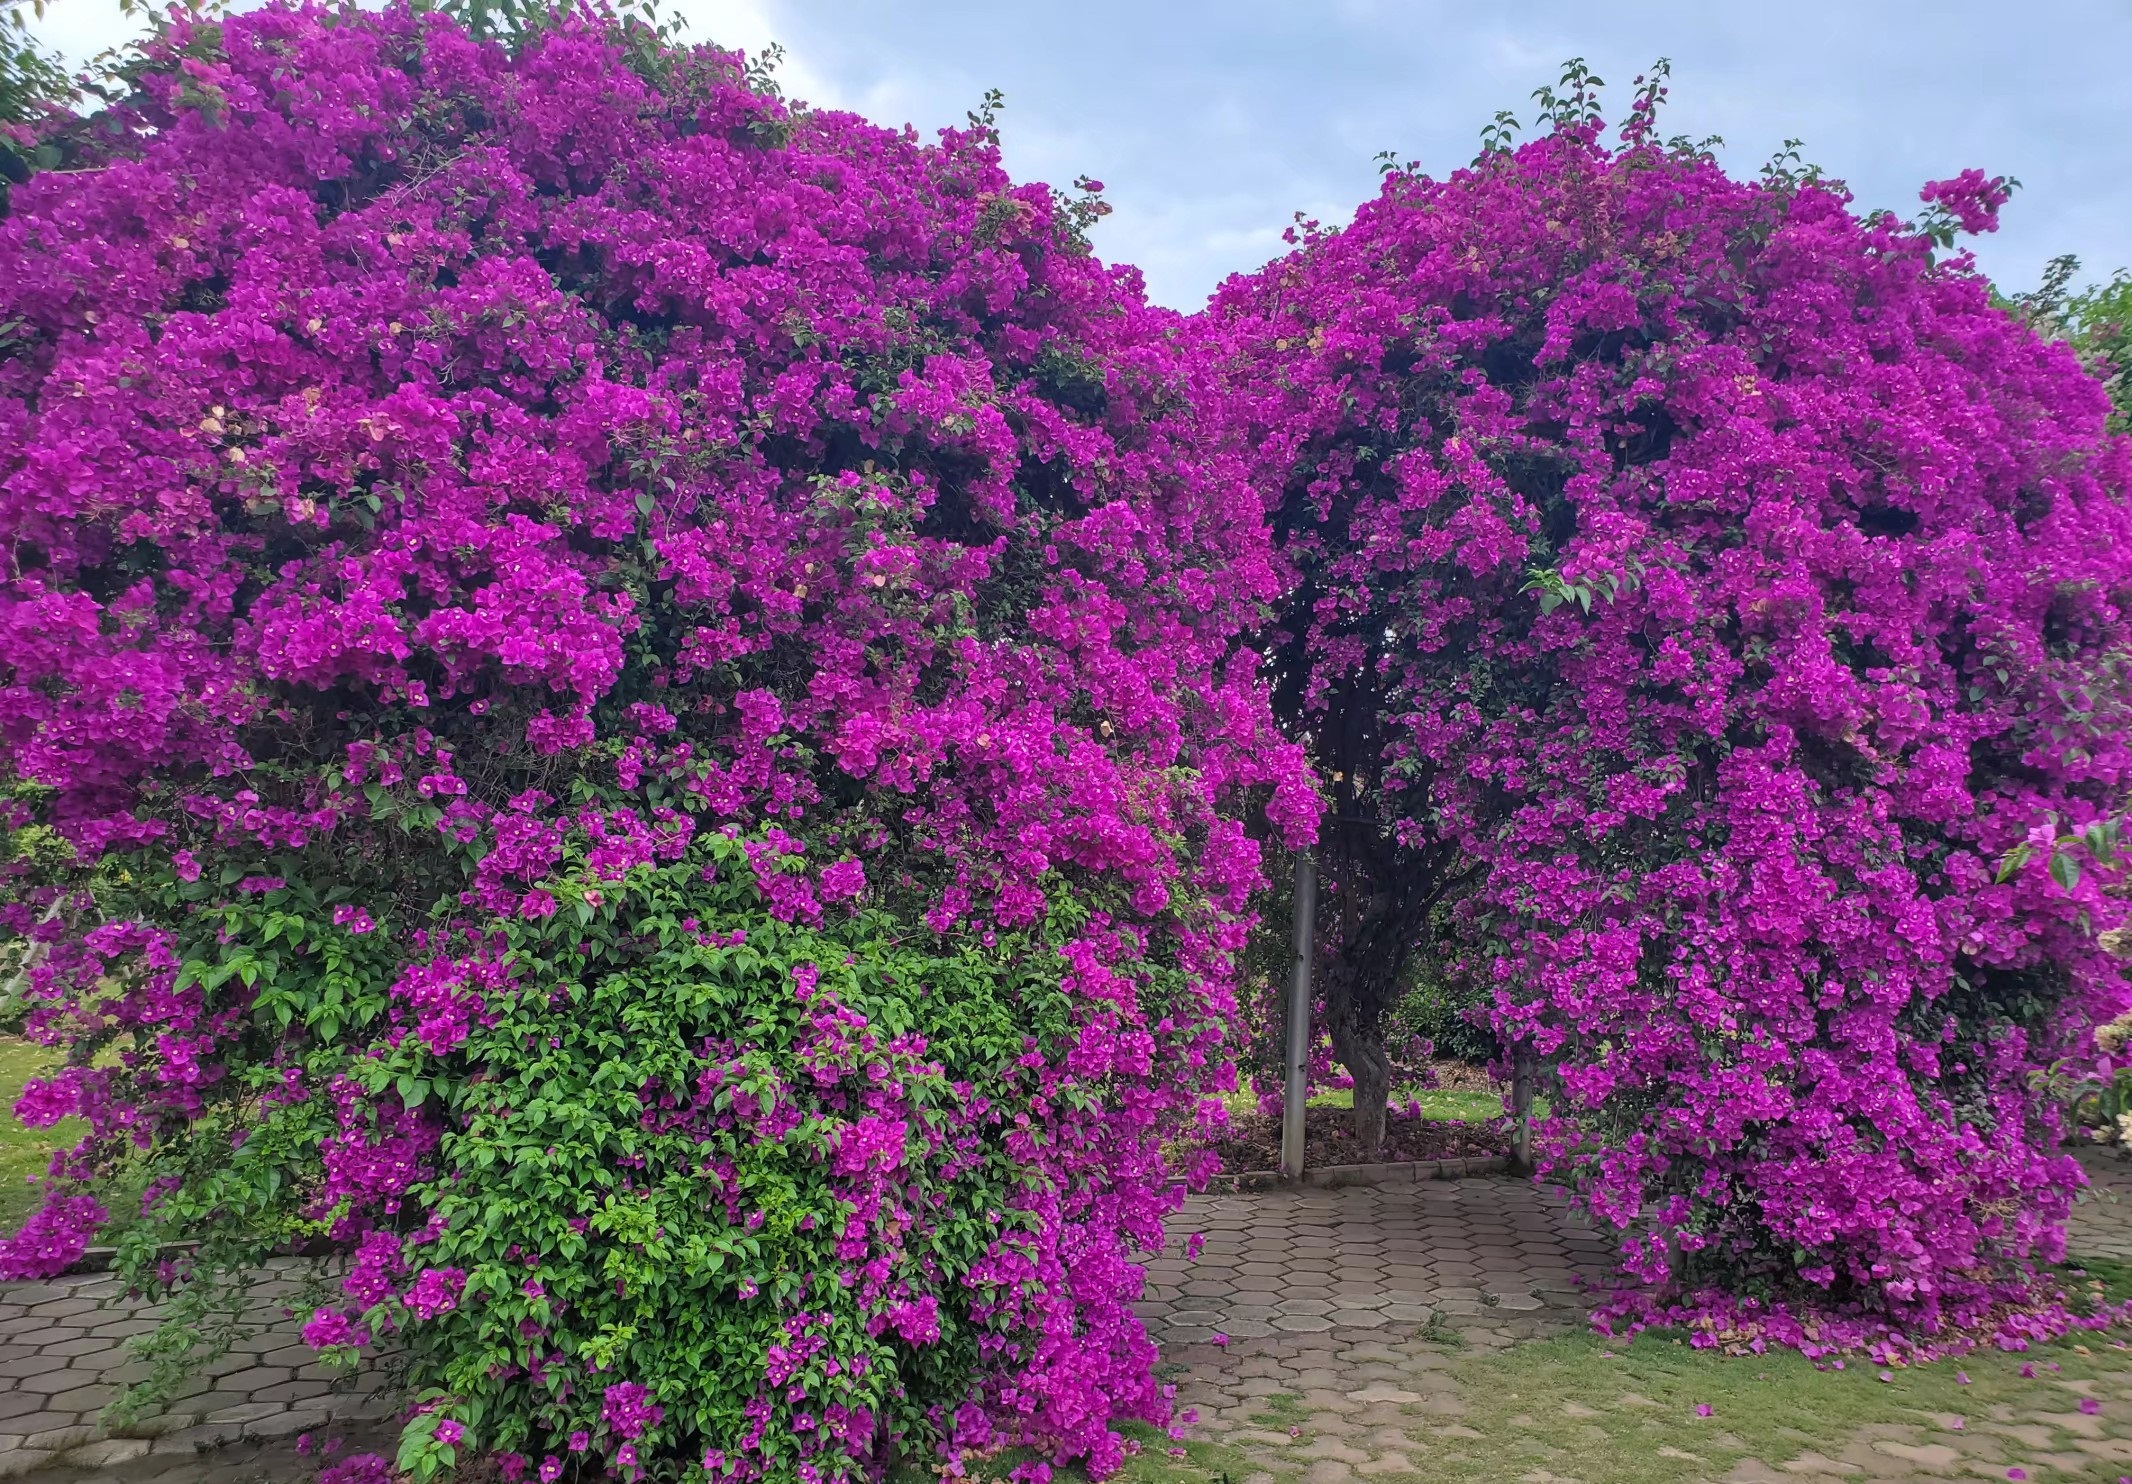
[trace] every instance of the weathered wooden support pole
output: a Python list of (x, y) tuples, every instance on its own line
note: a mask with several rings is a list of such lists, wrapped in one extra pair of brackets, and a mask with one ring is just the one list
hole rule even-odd
[(1530, 1047), (1521, 1046), (1515, 1054), (1512, 1093), (1512, 1113), (1515, 1131), (1514, 1157), (1517, 1169), (1522, 1173), (1530, 1173), (1533, 1168), (1531, 1123), (1536, 1071), (1536, 1059)]
[(1280, 1173), (1285, 1180), (1300, 1181), (1304, 1168), (1305, 1113), (1312, 991), (1312, 964), (1317, 883), (1314, 859), (1307, 851), (1298, 854), (1295, 867), (1293, 944), (1294, 958), (1286, 1019), (1286, 1045)]

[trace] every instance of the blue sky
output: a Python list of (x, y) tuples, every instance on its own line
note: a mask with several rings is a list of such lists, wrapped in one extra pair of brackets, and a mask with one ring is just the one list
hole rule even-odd
[[(2023, 182), (1996, 235), (1973, 241), (1983, 267), (2008, 288), (2029, 287), (2054, 253), (2077, 252), (2091, 278), (2132, 262), (2132, 0), (1789, 0), (1466, 0), (1071, 0), (668, 0), (689, 22), (688, 36), (757, 48), (774, 39), (785, 47), (784, 83), (795, 96), (927, 130), (961, 121), (989, 86), (1005, 90), (1004, 143), (1014, 174), (1064, 184), (1083, 172), (1103, 179), (1116, 212), (1096, 232), (1103, 256), (1140, 265), (1158, 301), (1194, 308), (1224, 276), (1265, 262), (1295, 211), (1339, 222), (1376, 186), (1375, 153), (1390, 148), (1439, 172), (1471, 159), (1480, 128), (1504, 106), (1530, 118), (1530, 93), (1572, 56), (1587, 57), (1619, 103), (1635, 74), (1660, 55), (1674, 63), (1666, 132), (1724, 136), (1721, 158), (1737, 173), (1752, 174), (1786, 136), (1804, 139), (1806, 157), (1848, 182), (1863, 205), (1914, 209), (1919, 185), (1974, 165)], [(76, 55), (123, 32), (113, 0), (54, 0), (46, 32)]]

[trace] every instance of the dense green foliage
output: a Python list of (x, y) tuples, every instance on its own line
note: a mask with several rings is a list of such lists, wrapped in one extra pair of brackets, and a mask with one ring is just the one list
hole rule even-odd
[[(1062, 903), (1048, 922), (985, 946), (908, 933), (871, 911), (820, 927), (778, 921), (765, 910), (742, 839), (709, 833), (676, 859), (642, 867), (547, 918), (513, 920), (474, 953), (497, 973), (485, 1010), (387, 1033), (402, 953), (380, 933), (333, 922), (335, 889), (299, 879), (188, 919), (181, 982), (251, 982), (257, 1052), (207, 1112), (153, 1150), (146, 1172), (163, 1193), (125, 1239), (140, 1262), (159, 1239), (206, 1239), (205, 1267), (237, 1268), (282, 1242), (332, 1230), (352, 1203), (319, 1209), (321, 1147), (330, 1165), (428, 1154), (397, 1199), (428, 1222), (406, 1250), (407, 1272), (451, 1275), (401, 1293), (351, 1284), (351, 1311), (312, 1328), (329, 1353), (360, 1336), (395, 1330), (433, 1405), (406, 1435), (401, 1462), (424, 1474), (453, 1458), (437, 1424), (461, 1424), (460, 1448), (529, 1452), (583, 1429), (610, 1453), (675, 1437), (740, 1437), (767, 1421), (762, 1464), (775, 1473), (797, 1466), (776, 1445), (819, 1428), (873, 1435), (888, 1452), (943, 1440), (988, 1347), (1024, 1343), (1022, 1282), (1044, 1274), (1031, 1232), (1057, 1215), (1054, 1194), (1032, 1201), (1028, 1108), (1040, 1096), (1044, 1056), (1072, 1033), (1072, 1001), (1057, 982), (1057, 948), (1087, 914)], [(604, 1372), (647, 1388), (664, 1416), (635, 1434), (604, 1421)], [(217, 890), (171, 876), (123, 905), (167, 916)], [(380, 1279), (400, 1275), (398, 1240), (358, 1250)]]

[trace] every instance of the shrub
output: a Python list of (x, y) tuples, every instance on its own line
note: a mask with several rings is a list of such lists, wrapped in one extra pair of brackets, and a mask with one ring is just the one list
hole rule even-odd
[(1448, 973), (1426, 955), (1417, 953), (1409, 965), (1408, 986), (1390, 1009), (1386, 1023), (1392, 1038), (1418, 1038), (1427, 1044), (1434, 1056), (1475, 1066), (1492, 1066), (1500, 1061), (1502, 1049), (1489, 1027), (1490, 1001), (1485, 989), (1466, 977)]
[[(1118, 1418), (1167, 1414), (1130, 1301), (1179, 1191), (1160, 1149), (1233, 1086), (1234, 966), (1260, 870), (1234, 803), (1253, 790), (1300, 841), (1315, 807), (1299, 754), (1278, 740), (1243, 632), (1275, 590), (1261, 518), (1236, 466), (1203, 446), (1199, 371), (1131, 273), (1099, 265), (1078, 230), (1100, 207), (1008, 181), (983, 121), (933, 143), (785, 103), (731, 53), (669, 47), (638, 23), (561, 18), (505, 48), (404, 7), (269, 9), (217, 23), (174, 20), (127, 71), (137, 92), (72, 138), (77, 167), (17, 185), (0, 233), (1, 756), (12, 828), (56, 830), (73, 860), (9, 862), (5, 927), (31, 944), (13, 1017), (68, 1061), (24, 1100), (38, 1120), (80, 1112), (93, 1132), (54, 1167), (43, 1210), (0, 1253), (9, 1274), (64, 1267), (105, 1217), (94, 1183), (122, 1162), (148, 1183), (123, 1266), (200, 1320), (222, 1275), (290, 1245), (338, 1247), (354, 1266), (309, 1333), (336, 1354), (392, 1337), (425, 1404), (405, 1439), (420, 1473), (474, 1450), (669, 1478), (711, 1456), (718, 1478), (847, 1478), (912, 1447), (955, 1454), (1007, 1438), (1112, 1467)], [(199, 1239), (190, 1264), (159, 1266), (156, 1240)]]
[(1617, 146), (1603, 141), (1590, 79), (1572, 70), (1544, 135), (1437, 181), (1398, 167), (1346, 228), (1303, 230), (1291, 254), (1224, 288), (1202, 333), (1231, 366), (1236, 446), (1250, 450), (1292, 583), (1275, 696), (1332, 781), (1333, 975), (1354, 1041), (1376, 1035), (1398, 956), (1435, 911), (1447, 937), (1433, 945), (1486, 994), (1496, 1034), (1542, 1053), (1554, 1079), (1540, 1162), (1626, 1240), (1629, 1272), (1744, 1344), (1764, 1334), (1772, 1299), (1928, 1333), (2021, 1293), (2029, 1259), (2056, 1257), (2078, 1173), (2036, 1074), (2060, 1055), (2093, 1055), (2084, 1029), (2126, 1007), (2126, 982), (2096, 940), (2123, 919), (2116, 821), (2132, 781), (2125, 680), (2132, 595), (2132, 448), (2106, 431), (2107, 397), (2073, 357), (1995, 307), (1966, 255), (1937, 256), (1936, 241), (1990, 226), (2006, 187), (1977, 173), (1931, 187), (1922, 224), (1854, 214), (1841, 187), (1780, 161), (1759, 181), (1732, 180), (1699, 146), (1655, 138), (1656, 81), (1641, 94)]
[(146, 1227), (125, 1237), (137, 1271), (155, 1234), (206, 1236), (209, 1269), (242, 1263), (264, 1233), (334, 1232), (355, 1248), (344, 1289), (316, 1307), (305, 1338), (338, 1359), (391, 1335), (424, 1405), (403, 1436), (400, 1463), (423, 1475), (477, 1447), (513, 1471), (556, 1457), (573, 1467), (711, 1460), (719, 1477), (878, 1469), (904, 1450), (982, 1448), (1026, 1436), (1103, 1454), (1111, 1416), (1157, 1415), (1152, 1346), (1129, 1311), (1139, 1283), (1126, 1244), (1157, 1240), (1160, 1209), (1120, 1199), (1166, 1178), (1151, 1149), (1108, 1141), (1115, 1118), (1061, 1062), (1129, 1077), (1132, 1059), (1089, 1044), (1079, 989), (1133, 990), (1154, 1015), (1201, 1016), (1185, 973), (1149, 963), (1131, 934), (1061, 889), (1044, 920), (981, 942), (940, 938), (863, 907), (812, 923), (773, 916), (761, 874), (799, 881), (803, 858), (741, 835), (707, 831), (612, 880), (591, 864), (599, 840), (572, 830), (550, 881), (558, 911), (431, 930), (397, 944), (363, 914), (292, 879), (231, 903), (202, 883), (164, 880), (173, 956), (205, 982), (260, 969), (246, 1009), (269, 1027), (322, 1028), (352, 1008), (369, 1037), (274, 1035), (272, 1058), (225, 1066), (242, 1086), (159, 1139), (148, 1160), (158, 1188)]

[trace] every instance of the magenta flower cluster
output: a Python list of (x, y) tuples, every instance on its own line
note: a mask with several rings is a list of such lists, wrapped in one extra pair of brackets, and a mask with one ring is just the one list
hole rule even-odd
[[(1638, 1298), (1748, 1345), (1770, 1328), (1811, 1345), (1818, 1313), (1918, 1335), (1984, 1322), (2025, 1291), (2029, 1260), (2062, 1254), (2062, 1216), (2080, 1183), (2043, 1071), (2093, 1059), (2087, 1030), (2127, 1006), (2127, 978), (2099, 941), (2126, 917), (2115, 831), (2132, 788), (2132, 447), (2105, 432), (2106, 399), (2071, 356), (1992, 305), (1984, 278), (1890, 215), (1861, 220), (1838, 185), (1783, 174), (1741, 182), (1697, 149), (1659, 144), (1641, 107), (1616, 145), (1575, 123), (1439, 181), (1396, 172), (1344, 230), (1299, 233), (1293, 253), (1225, 287), (1199, 330), (1238, 396), (1231, 408), (1299, 594), (1287, 632), (1303, 722), (1329, 735), (1362, 695), (1382, 733), (1382, 767), (1357, 798), (1415, 851), (1455, 847), (1462, 886), (1434, 920), (1439, 953), (1473, 985), (1503, 1043), (1536, 1051), (1553, 1085), (1538, 1160), (1623, 1239)], [(2005, 191), (1975, 173), (1923, 193), (1973, 230), (1989, 226)], [(1780, 1307), (1730, 1298), (1759, 1287)]]

